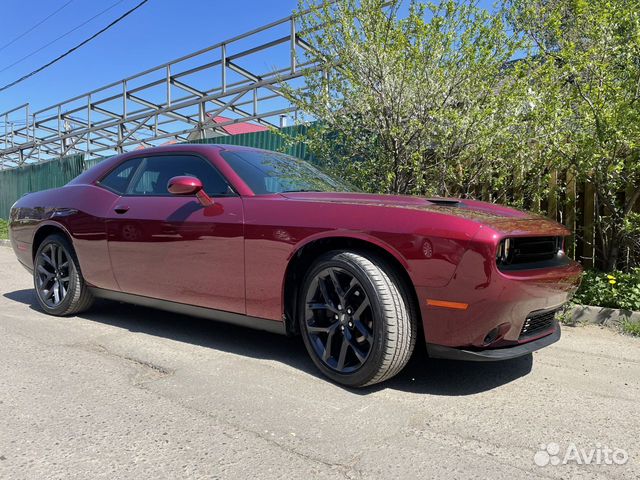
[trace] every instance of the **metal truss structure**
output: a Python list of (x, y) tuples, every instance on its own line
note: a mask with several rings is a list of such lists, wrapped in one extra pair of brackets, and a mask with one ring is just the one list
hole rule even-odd
[(305, 52), (311, 48), (296, 31), (296, 16), (290, 16), (167, 63), (35, 112), (28, 103), (0, 114), (0, 122), (4, 122), (4, 134), (0, 136), (0, 168), (9, 168), (51, 160), (68, 155), (82, 153), (87, 158), (105, 157), (144, 146), (151, 146), (169, 142), (179, 142), (218, 135), (226, 135), (225, 126), (246, 122), (272, 127), (282, 126), (282, 120), (296, 110), (281, 94), (282, 83), (298, 86), (304, 85), (303, 75), (307, 70), (321, 67), (308, 60)]

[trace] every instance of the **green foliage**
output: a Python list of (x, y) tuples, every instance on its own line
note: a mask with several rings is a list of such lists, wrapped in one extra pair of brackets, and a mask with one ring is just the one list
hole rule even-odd
[(574, 298), (574, 302), (582, 304), (635, 311), (640, 311), (640, 268), (627, 273), (616, 271), (609, 274), (598, 272), (593, 270), (585, 272), (583, 276), (582, 283)]
[(640, 11), (637, 3), (624, 0), (593, 1), (557, 0), (507, 0), (504, 6), (515, 28), (531, 41), (531, 86), (536, 102), (539, 136), (545, 140), (539, 145), (546, 157), (556, 159), (576, 173), (578, 180), (589, 181), (596, 189), (596, 232), (600, 257), (605, 259), (599, 267), (613, 271), (624, 251), (640, 253), (638, 220), (632, 209), (640, 197), (640, 91)]
[[(300, 0), (300, 9), (310, 9), (311, 13), (302, 17), (301, 35), (310, 48), (303, 60), (322, 66), (305, 74), (305, 88), (283, 88), (282, 92), (312, 120), (321, 120), (305, 140), (314, 156), (327, 167), (366, 191), (426, 195), (469, 196), (535, 210), (542, 209), (552, 171), (568, 172), (578, 180), (592, 183), (596, 192), (595, 221), (599, 268), (611, 271), (625, 262), (640, 264), (640, 222), (634, 207), (640, 198), (640, 13), (637, 3), (621, 0), (595, 2), (571, 0), (505, 0), (492, 15), (477, 6), (474, 0), (445, 0), (435, 3), (423, 3), (418, 0)], [(562, 201), (562, 185), (557, 193)]]
[(8, 239), (8, 223), (6, 220), (0, 219), (0, 239)]
[[(501, 15), (491, 15), (471, 2), (442, 1), (438, 5), (409, 1), (407, 15), (399, 15), (401, 0), (340, 0), (333, 2), (301, 1), (300, 9), (310, 8), (312, 13), (303, 17), (302, 31), (314, 32), (303, 37), (314, 48), (305, 60), (317, 62), (330, 59), (339, 66), (306, 75), (306, 89), (284, 89), (291, 101), (321, 123), (311, 130), (307, 141), (317, 159), (366, 191), (415, 194), (468, 196), (488, 185), (490, 189), (502, 192), (513, 177), (513, 162), (502, 153), (519, 151), (513, 131), (526, 113), (522, 98), (527, 88), (525, 71), (518, 65), (504, 68), (522, 45), (518, 38), (508, 35)], [(535, 166), (529, 163), (524, 170), (528, 171)]]
[(631, 335), (640, 337), (640, 323), (636, 322), (626, 321), (624, 321), (622, 325), (622, 329), (625, 334)]

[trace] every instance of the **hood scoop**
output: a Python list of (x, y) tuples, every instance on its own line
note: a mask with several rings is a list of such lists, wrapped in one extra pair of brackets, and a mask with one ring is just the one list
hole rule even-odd
[(427, 201), (437, 205), (444, 206), (455, 207), (462, 206), (462, 202), (461, 201), (457, 199), (435, 198), (427, 198)]

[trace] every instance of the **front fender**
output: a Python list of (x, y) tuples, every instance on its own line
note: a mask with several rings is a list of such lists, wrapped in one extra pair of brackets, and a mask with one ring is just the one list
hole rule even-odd
[(296, 256), (301, 249), (310, 244), (319, 240), (328, 239), (351, 239), (365, 242), (376, 246), (384, 250), (391, 255), (409, 272), (410, 266), (406, 258), (392, 245), (370, 234), (359, 232), (355, 232), (347, 230), (334, 230), (330, 231), (325, 231), (314, 234), (307, 237), (295, 244), (293, 249), (287, 259), (288, 263)]

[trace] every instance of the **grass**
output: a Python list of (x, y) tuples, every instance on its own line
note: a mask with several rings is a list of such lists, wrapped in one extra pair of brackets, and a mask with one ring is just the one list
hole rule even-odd
[(625, 321), (622, 325), (622, 328), (623, 332), (629, 335), (640, 337), (640, 323), (638, 322)]
[(0, 219), (0, 239), (8, 239), (8, 223), (6, 220)]

